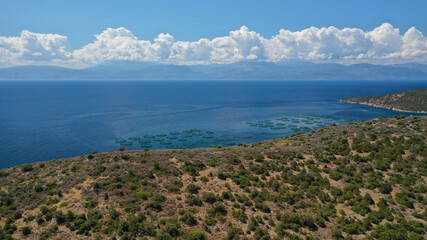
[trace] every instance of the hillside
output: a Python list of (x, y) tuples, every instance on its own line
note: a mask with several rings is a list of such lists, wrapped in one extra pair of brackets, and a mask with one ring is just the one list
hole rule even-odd
[(327, 128), (270, 141), (224, 148), (202, 149), (124, 151), (91, 154), (78, 157), (24, 165), (0, 171), (0, 239), (264, 239), (425, 239), (427, 222), (427, 151), (426, 138), (427, 117), (402, 117), (383, 118)]
[(420, 113), (427, 113), (427, 88), (425, 89), (419, 89), (408, 91), (390, 94), (377, 96), (367, 97), (363, 97), (345, 98), (340, 101), (344, 102), (367, 105), (377, 107), (391, 109), (395, 111), (409, 112)]

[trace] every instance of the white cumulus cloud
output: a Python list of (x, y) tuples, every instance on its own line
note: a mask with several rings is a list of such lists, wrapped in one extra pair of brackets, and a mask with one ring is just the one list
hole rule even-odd
[(36, 61), (45, 62), (49, 62), (57, 60), (64, 60), (69, 58), (71, 54), (65, 51), (65, 48), (68, 42), (66, 36), (55, 34), (43, 34), (35, 33), (25, 30), (17, 37), (0, 37), (0, 62), (15, 64), (30, 63)]
[(45, 34), (35, 33), (25, 30), (18, 37), (0, 37), (0, 63), (12, 65), (31, 64), (46, 64), (67, 66), (89, 66), (111, 60), (122, 60), (169, 63), (176, 64), (189, 64), (232, 63), (244, 61), (270, 61), (274, 62), (284, 60), (306, 60), (320, 62), (355, 63), (361, 62), (384, 63), (418, 62), (427, 63), (427, 38), (420, 31), (413, 27), (403, 34), (389, 23), (385, 23), (371, 31), (366, 31), (356, 28), (347, 28), (339, 29), (335, 27), (320, 28), (312, 27), (299, 31), (292, 31), (284, 29), (279, 30), (278, 34), (270, 38), (266, 38), (244, 26), (237, 30), (231, 31), (228, 35), (211, 39), (201, 39), (197, 41), (175, 41), (173, 36), (167, 33), (161, 33), (152, 41), (139, 39), (129, 30), (123, 27), (114, 29), (110, 28), (95, 36), (95, 40), (79, 49), (68, 52), (65, 49), (68, 37), (56, 34)]
[(413, 59), (415, 60), (426, 61), (427, 51), (427, 38), (419, 31), (414, 27), (412, 27), (404, 34), (403, 39), (403, 45), (401, 54), (402, 54), (401, 58)]

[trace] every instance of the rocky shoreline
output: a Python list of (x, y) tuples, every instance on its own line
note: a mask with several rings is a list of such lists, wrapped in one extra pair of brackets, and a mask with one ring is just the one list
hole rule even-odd
[(340, 102), (344, 102), (348, 103), (357, 104), (363, 105), (370, 106), (374, 107), (387, 109), (399, 112), (413, 113), (417, 113), (426, 114), (427, 112), (427, 111), (413, 111), (396, 108), (392, 106), (378, 103), (379, 104), (373, 103), (356, 101), (348, 99), (341, 99)]

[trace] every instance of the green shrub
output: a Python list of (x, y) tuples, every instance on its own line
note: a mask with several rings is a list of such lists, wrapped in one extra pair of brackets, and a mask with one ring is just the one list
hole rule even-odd
[(180, 232), (181, 226), (177, 219), (173, 218), (171, 218), (164, 221), (164, 230), (172, 237), (177, 237), (182, 235), (182, 234), (181, 230)]
[(214, 216), (220, 214), (218, 215), (223, 215), (223, 216), (227, 214), (227, 209), (223, 204), (219, 202), (215, 202), (213, 205), (212, 209), (209, 210), (209, 213)]
[(391, 184), (388, 182), (385, 183), (380, 185), (379, 190), (380, 192), (384, 194), (388, 194), (392, 192), (393, 189)]
[(196, 185), (192, 184), (189, 184), (186, 188), (187, 191), (194, 194), (197, 194), (200, 189), (200, 187)]
[(190, 226), (193, 226), (198, 224), (197, 220), (196, 219), (192, 213), (190, 212), (185, 212), (181, 218), (180, 217), (180, 221), (181, 221)]
[(239, 236), (244, 234), (243, 230), (239, 228), (237, 228), (233, 226), (231, 226), (228, 230), (226, 237), (225, 236), (224, 240), (231, 240), (240, 239), (240, 237)]
[(187, 194), (186, 197), (186, 201), (185, 201), (188, 205), (193, 206), (202, 206), (203, 204), (202, 200), (197, 196), (193, 194)]
[(32, 227), (28, 226), (24, 226), (26, 227), (21, 228), (21, 231), (24, 236), (27, 236), (31, 234), (32, 232)]
[(216, 202), (217, 200), (217, 198), (215, 194), (210, 192), (205, 192), (202, 194), (202, 198), (204, 202), (212, 204)]
[(35, 188), (33, 188), (35, 192), (42, 192), (44, 190), (42, 185), (39, 183), (38, 183), (33, 187)]
[(248, 218), (244, 211), (240, 210), (236, 211), (233, 210), (232, 212), (232, 216), (236, 219), (242, 222), (242, 223), (246, 223)]
[(217, 220), (213, 217), (209, 217), (209, 216), (205, 218), (205, 221), (206, 225), (211, 226), (215, 225), (217, 222)]
[(203, 232), (196, 230), (189, 232), (189, 236), (188, 239), (191, 240), (206, 240), (208, 239), (206, 235)]
[(66, 222), (66, 220), (65, 216), (61, 210), (57, 210), (59, 211), (56, 211), (54, 216), (58, 225), (60, 225)]
[(33, 170), (33, 165), (31, 164), (26, 164), (22, 166), (21, 165), (21, 170), (24, 172), (29, 172)]
[(212, 158), (207, 161), (207, 165), (211, 167), (216, 167), (220, 165), (220, 161), (222, 161), (218, 158)]
[(161, 203), (156, 201), (150, 201), (148, 202), (147, 202), (145, 206), (146, 206), (146, 209), (149, 209), (157, 212), (161, 212), (163, 209)]

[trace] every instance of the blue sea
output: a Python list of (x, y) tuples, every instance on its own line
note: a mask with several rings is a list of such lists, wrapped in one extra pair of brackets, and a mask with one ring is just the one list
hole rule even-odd
[[(340, 98), (376, 95), (427, 87), (427, 81), (266, 81), (0, 81), (0, 168), (41, 161), (70, 157), (87, 154), (93, 151), (103, 152), (121, 148), (120, 139), (133, 143), (125, 149), (142, 149), (141, 144), (128, 137), (161, 136), (166, 141), (164, 145), (155, 142), (153, 138), (145, 140), (154, 148), (183, 146), (184, 141), (195, 143), (191, 147), (205, 147), (213, 143), (222, 145), (226, 142), (233, 143), (248, 143), (288, 136), (296, 133), (288, 127), (274, 130), (262, 124), (278, 124), (277, 119), (286, 118), (292, 120), (298, 115), (310, 114), (314, 119), (329, 124), (333, 121), (347, 122), (371, 119), (383, 116), (389, 117), (404, 114), (384, 109), (338, 102)], [(198, 129), (199, 137), (183, 136), (183, 130)], [(170, 132), (177, 132), (181, 134), (175, 139), (169, 139)], [(317, 128), (323, 126), (314, 124), (308, 127)], [(292, 125), (290, 121), (282, 125)], [(259, 128), (257, 124), (265, 126)]]

